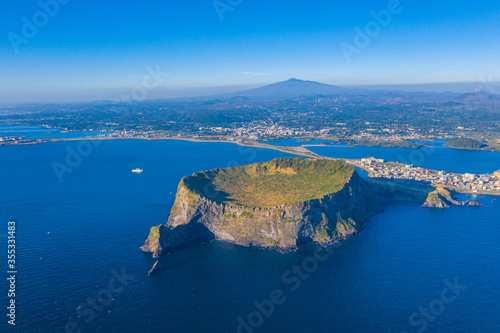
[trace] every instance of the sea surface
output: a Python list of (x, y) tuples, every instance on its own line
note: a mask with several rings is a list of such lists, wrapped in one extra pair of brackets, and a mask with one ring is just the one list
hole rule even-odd
[(429, 144), (429, 148), (414, 149), (394, 147), (393, 148), (375, 147), (365, 147), (361, 146), (353, 147), (349, 147), (345, 144), (334, 144), (326, 146), (316, 145), (326, 140), (313, 140), (312, 142), (304, 143), (297, 139), (281, 139), (281, 140), (265, 142), (264, 143), (273, 145), (294, 146), (304, 146), (308, 149), (320, 155), (337, 158), (358, 159), (374, 156), (389, 161), (396, 161), (407, 164), (412, 164), (416, 166), (434, 170), (458, 173), (490, 174), (500, 169), (500, 152), (465, 150), (452, 149), (445, 146), (445, 141), (415, 141), (419, 143)]
[[(279, 151), (249, 148), (226, 143), (199, 143), (180, 141), (107, 140), (61, 142), (36, 145), (0, 147), (0, 246), (2, 271), (6, 272), (6, 238), (8, 221), (16, 220), (17, 260), (17, 332), (169, 332), (418, 332), (500, 332), (500, 201), (488, 196), (476, 197), (485, 207), (455, 207), (445, 210), (421, 208), (419, 204), (407, 203), (388, 205), (384, 213), (375, 216), (362, 233), (347, 241), (318, 252), (313, 244), (304, 245), (298, 251), (285, 254), (263, 249), (243, 247), (215, 241), (197, 245), (163, 256), (161, 260), (162, 270), (148, 278), (147, 273), (155, 261), (151, 255), (140, 251), (151, 226), (165, 223), (181, 178), (197, 171), (251, 163), (288, 155)], [(498, 153), (451, 151), (437, 148), (424, 162), (425, 167), (455, 171), (489, 172), (500, 169)], [(340, 157), (375, 156), (388, 159), (399, 159), (400, 149), (317, 147), (313, 151)], [(7, 284), (3, 278), (0, 306), (5, 313)], [(0, 332), (11, 332), (4, 313)], [(132, 168), (144, 168), (143, 174), (131, 173)], [(280, 303), (269, 307), (270, 298)]]

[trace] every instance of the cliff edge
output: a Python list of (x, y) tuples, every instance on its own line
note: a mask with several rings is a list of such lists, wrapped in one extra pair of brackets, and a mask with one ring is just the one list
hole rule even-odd
[(231, 168), (200, 172), (183, 178), (178, 187), (176, 198), (167, 223), (163, 225), (152, 228), (148, 238), (141, 249), (146, 252), (153, 252), (153, 257), (159, 257), (162, 252), (171, 251), (193, 243), (214, 239), (229, 241), (239, 245), (265, 247), (286, 250), (294, 249), (302, 243), (313, 242), (324, 245), (350, 237), (360, 231), (368, 218), (381, 209), (370, 187), (357, 173), (354, 168), (339, 160), (316, 160), (300, 158), (279, 158), (272, 161)]

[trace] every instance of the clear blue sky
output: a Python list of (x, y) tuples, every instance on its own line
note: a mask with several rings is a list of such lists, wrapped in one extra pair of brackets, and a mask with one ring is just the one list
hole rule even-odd
[[(294, 77), (341, 85), (402, 84), (446, 82), (476, 82), (482, 77), (500, 80), (500, 1), (486, 0), (477, 3), (459, 0), (451, 1), (401, 0), (402, 13), (392, 15), (391, 22), (372, 38), (369, 45), (360, 47), (348, 63), (341, 49), (341, 43), (354, 45), (355, 27), (363, 29), (374, 19), (369, 12), (387, 9), (389, 1), (284, 0), (244, 0), (225, 13), (222, 22), (211, 0), (178, 1), (168, 0), (131, 1), (64, 0), (54, 17), (49, 16), (45, 26), (38, 1), (3, 0), (0, 6), (0, 103), (43, 101), (111, 99), (141, 84), (148, 66), (168, 73), (160, 87), (148, 92), (148, 97), (153, 98), (181, 93), (194, 87), (255, 86), (283, 80)], [(34, 36), (23, 35), (23, 17), (33, 24), (34, 14), (40, 26)], [(18, 53), (12, 45), (13, 34), (25, 39), (18, 45)], [(222, 3), (237, 2), (239, 0), (221, 0)]]

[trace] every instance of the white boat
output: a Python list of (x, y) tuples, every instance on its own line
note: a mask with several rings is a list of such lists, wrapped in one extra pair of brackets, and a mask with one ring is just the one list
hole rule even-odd
[(137, 169), (133, 169), (132, 172), (135, 173), (141, 173), (144, 171), (142, 169), (136, 168)]

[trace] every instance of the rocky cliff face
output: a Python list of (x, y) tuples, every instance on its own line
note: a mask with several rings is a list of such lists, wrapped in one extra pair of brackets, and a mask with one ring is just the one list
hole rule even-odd
[(439, 194), (434, 192), (433, 192), (428, 195), (428, 196), (426, 201), (424, 202), (423, 207), (436, 208), (450, 208), (450, 205), (448, 204), (446, 199)]
[(310, 201), (292, 203), (270, 208), (252, 208), (211, 201), (207, 196), (196, 193), (186, 186), (185, 178), (180, 182), (173, 207), (167, 223), (151, 229), (150, 235), (141, 249), (146, 252), (153, 252), (155, 257), (160, 256), (162, 252), (171, 251), (193, 243), (211, 239), (223, 240), (246, 246), (268, 247), (283, 250), (292, 249), (303, 243), (312, 241), (321, 244), (326, 244), (349, 237), (358, 232), (369, 217), (380, 210), (369, 186), (354, 171), (341, 190)]

